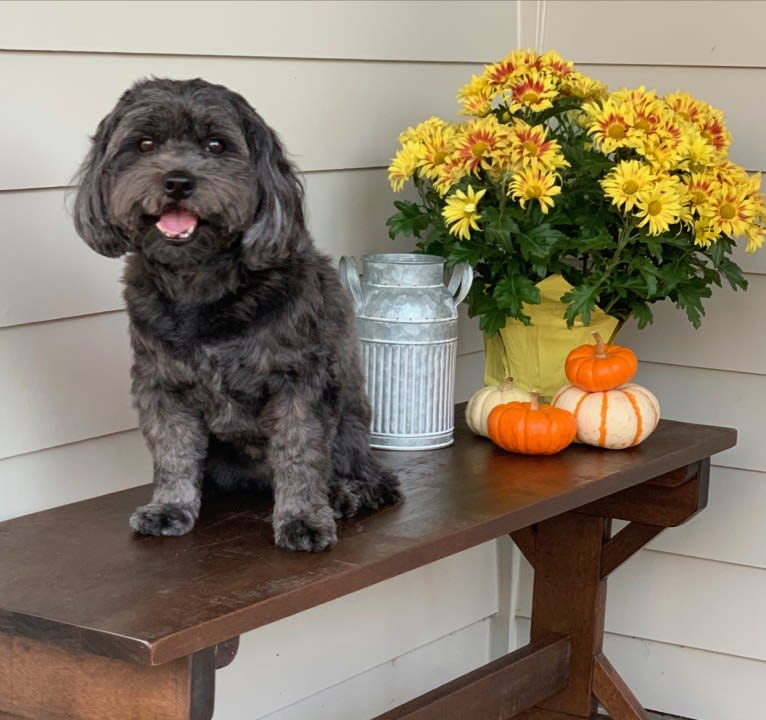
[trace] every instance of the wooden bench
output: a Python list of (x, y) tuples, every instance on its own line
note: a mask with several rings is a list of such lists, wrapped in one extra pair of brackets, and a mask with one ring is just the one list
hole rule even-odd
[[(664, 421), (643, 445), (627, 451), (605, 451), (576, 445), (553, 457), (523, 457), (505, 453), (458, 424), (454, 446), (439, 451), (382, 453), (384, 461), (399, 472), (407, 497), (401, 505), (340, 524), (340, 543), (333, 551), (317, 555), (291, 553), (274, 548), (267, 504), (231, 498), (206, 508), (194, 532), (181, 538), (140, 537), (130, 533), (126, 521), (132, 509), (149, 498), (149, 487), (135, 488), (0, 523), (0, 718), (114, 720), (132, 718), (205, 720), (213, 714), (215, 670), (233, 660), (240, 634), (509, 533), (535, 568), (530, 644), (380, 716), (379, 720), (425, 720), (521, 718), (528, 720), (560, 720), (592, 717), (598, 699), (616, 720), (647, 719), (643, 709), (602, 653), (607, 575), (664, 528), (682, 523), (706, 505), (710, 456), (736, 444), (735, 430)], [(613, 517), (630, 523), (612, 538), (610, 527)]]

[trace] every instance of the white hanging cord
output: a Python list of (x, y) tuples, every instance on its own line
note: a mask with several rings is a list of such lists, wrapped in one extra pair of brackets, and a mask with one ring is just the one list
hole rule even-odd
[(545, 25), (547, 4), (547, 0), (537, 0), (536, 11), (535, 48), (536, 52), (540, 53), (544, 52), (544, 43)]

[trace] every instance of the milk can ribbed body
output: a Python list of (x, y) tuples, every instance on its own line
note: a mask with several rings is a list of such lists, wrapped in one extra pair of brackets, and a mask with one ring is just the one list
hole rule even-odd
[(457, 306), (471, 288), (472, 272), (469, 265), (456, 266), (448, 287), (443, 282), (444, 258), (410, 253), (382, 253), (363, 256), (363, 273), (361, 281), (353, 258), (342, 258), (340, 265), (341, 280), (354, 300), (363, 371), (372, 411), (371, 444), (377, 448), (412, 450), (443, 447), (452, 443), (454, 434), (454, 393), (457, 346)]

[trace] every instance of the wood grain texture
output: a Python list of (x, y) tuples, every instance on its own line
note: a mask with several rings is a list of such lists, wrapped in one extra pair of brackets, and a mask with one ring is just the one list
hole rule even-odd
[(657, 481), (630, 488), (580, 508), (579, 512), (594, 515), (665, 527), (673, 527), (687, 521), (706, 506), (708, 497), (710, 462), (706, 459), (693, 468), (690, 479), (679, 482), (677, 475), (665, 476)]
[[(436, 451), (379, 453), (383, 461), (402, 476), (406, 500), (395, 507), (339, 524), (340, 543), (333, 551), (317, 556), (283, 551), (273, 547), (269, 502), (235, 497), (205, 507), (195, 531), (181, 538), (134, 537), (126, 526), (130, 511), (150, 495), (146, 486), (0, 523), (0, 631), (54, 640), (66, 646), (147, 664), (168, 662), (247, 631), (556, 515), (699, 460), (734, 444), (737, 435), (734, 430), (664, 421), (643, 445), (619, 453), (576, 446), (546, 458), (514, 456), (471, 434), (460, 419), (454, 447)], [(39, 585), (43, 577), (56, 592)]]
[(514, 716), (566, 687), (569, 676), (569, 641), (563, 638), (556, 638), (530, 644), (475, 670), (413, 700), (378, 716), (375, 720), (491, 720)]
[(582, 516), (576, 513), (568, 513), (538, 524), (533, 594), (531, 636), (532, 642), (551, 633), (564, 635), (571, 640), (570, 680), (566, 689), (540, 704), (540, 708), (587, 717), (597, 709), (592, 694), (593, 657), (601, 651), (603, 639), (607, 584), (601, 577), (600, 562), (603, 541), (609, 536), (609, 521), (602, 518)]
[(650, 720), (648, 715), (630, 689), (619, 675), (606, 657), (602, 654), (598, 654), (595, 658), (593, 680), (593, 691), (598, 699), (607, 710), (613, 720)]
[(79, 650), (72, 650), (22, 637), (12, 637), (0, 633), (0, 712), (26, 718), (38, 718), (90, 720), (133, 720), (137, 718), (151, 718), (155, 720), (208, 720), (212, 717), (214, 696), (214, 658), (212, 650), (206, 650), (187, 658), (181, 658), (160, 667), (147, 667), (99, 656)]

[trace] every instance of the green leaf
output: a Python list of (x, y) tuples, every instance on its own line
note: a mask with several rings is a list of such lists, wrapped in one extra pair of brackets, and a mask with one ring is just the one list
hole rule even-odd
[(386, 222), (389, 236), (392, 240), (401, 235), (421, 238), (421, 233), (434, 224), (434, 219), (432, 215), (416, 203), (408, 201), (395, 201), (394, 205), (399, 212), (392, 215)]
[(643, 302), (637, 302), (632, 306), (631, 315), (636, 319), (638, 328), (642, 329), (653, 322), (653, 315), (647, 303)]
[(685, 310), (689, 320), (696, 329), (700, 327), (702, 318), (705, 314), (701, 299), (710, 297), (712, 293), (709, 287), (700, 283), (689, 282), (678, 285), (676, 292), (676, 302), (677, 306)]
[[(488, 337), (494, 336), (498, 331), (504, 327), (507, 321), (507, 317), (505, 313), (496, 308), (481, 315), (479, 324), (482, 332)], [(524, 323), (529, 325), (529, 322)]]
[(506, 311), (508, 315), (517, 318), (526, 324), (530, 317), (523, 313), (523, 303), (536, 304), (540, 303), (540, 291), (530, 279), (518, 273), (513, 272), (498, 282), (491, 295), (495, 300), (499, 308)]
[(578, 315), (582, 318), (583, 323), (586, 325), (590, 324), (591, 312), (599, 300), (598, 287), (587, 285), (580, 285), (573, 288), (562, 296), (561, 300), (568, 305), (564, 314), (568, 327), (572, 327)]

